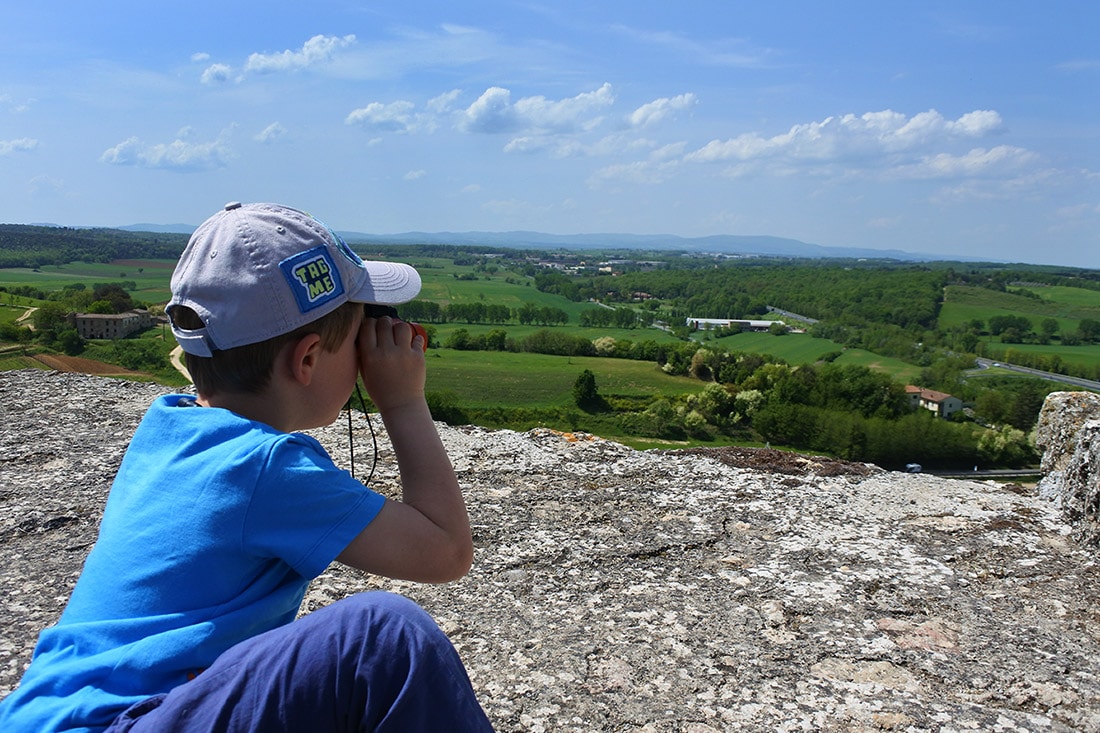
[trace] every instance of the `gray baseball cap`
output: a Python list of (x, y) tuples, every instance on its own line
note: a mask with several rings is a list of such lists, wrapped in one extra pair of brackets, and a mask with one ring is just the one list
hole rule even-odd
[(181, 347), (192, 355), (210, 357), (212, 352), (263, 341), (292, 331), (327, 314), (348, 301), (396, 306), (417, 296), (422, 283), (416, 270), (406, 264), (361, 260), (336, 233), (308, 213), (270, 203), (244, 204), (233, 202), (195, 229), (170, 280), (172, 297), (166, 309), (170, 316), (173, 306), (189, 306), (206, 325), (195, 330), (182, 329), (172, 322), (172, 330)]

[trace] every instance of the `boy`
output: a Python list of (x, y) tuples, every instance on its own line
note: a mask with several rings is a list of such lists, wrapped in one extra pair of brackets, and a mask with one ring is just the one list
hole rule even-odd
[[(393, 305), (409, 301), (421, 288), (418, 274), (408, 265), (361, 261), (332, 231), (305, 213), (277, 205), (232, 203), (196, 229), (174, 273), (168, 313), (196, 387), (197, 399), (176, 395), (157, 399), (139, 425), (112, 486), (95, 546), (58, 624), (44, 631), (19, 688), (0, 703), (0, 731), (84, 731), (492, 731), (454, 648), (427, 614), (410, 601), (388, 593), (360, 593), (294, 621), (308, 582), (335, 559), (370, 573), (425, 582), (445, 582), (465, 575), (472, 561), (472, 543), (464, 499), (425, 402), (423, 340), (408, 324), (388, 318), (365, 318), (363, 303)], [(402, 501), (386, 500), (337, 468), (318, 442), (295, 431), (329, 424), (336, 418), (360, 374), (392, 440), (401, 475)]]

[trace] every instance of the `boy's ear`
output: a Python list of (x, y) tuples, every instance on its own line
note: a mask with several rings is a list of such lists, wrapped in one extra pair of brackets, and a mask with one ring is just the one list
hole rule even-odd
[(303, 386), (309, 386), (312, 380), (319, 356), (322, 350), (320, 334), (312, 333), (303, 336), (298, 340), (287, 345), (286, 358), (289, 360), (287, 364), (291, 378)]

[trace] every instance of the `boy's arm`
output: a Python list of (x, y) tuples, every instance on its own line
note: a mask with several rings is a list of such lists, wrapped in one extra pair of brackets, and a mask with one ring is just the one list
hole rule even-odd
[(383, 319), (365, 319), (359, 333), (360, 368), (370, 397), (379, 409), (396, 454), (402, 486), (402, 501), (387, 501), (377, 517), (337, 556), (340, 561), (368, 572), (394, 578), (426, 582), (445, 582), (465, 575), (472, 562), (473, 549), (468, 516), (458, 482), (424, 398), (425, 359), (420, 343), (413, 343), (412, 328), (403, 322)]

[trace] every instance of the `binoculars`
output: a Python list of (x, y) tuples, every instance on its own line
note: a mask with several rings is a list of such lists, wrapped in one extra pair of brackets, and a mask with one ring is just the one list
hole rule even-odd
[[(403, 321), (398, 315), (396, 309), (391, 306), (375, 304), (364, 304), (364, 311), (365, 317), (376, 318), (387, 316), (394, 320)], [(428, 346), (428, 336), (426, 330), (421, 324), (413, 322), (407, 322), (412, 327), (414, 339), (417, 334), (422, 335), (423, 341), (423, 348), (426, 353)]]

